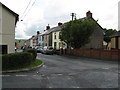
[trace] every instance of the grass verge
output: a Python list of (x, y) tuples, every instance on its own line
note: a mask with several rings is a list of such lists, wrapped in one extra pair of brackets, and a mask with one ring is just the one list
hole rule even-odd
[(21, 67), (12, 68), (8, 70), (3, 70), (6, 71), (13, 70), (17, 70), (30, 69), (36, 67), (44, 63), (40, 60), (38, 59), (37, 58), (34, 62), (27, 66)]

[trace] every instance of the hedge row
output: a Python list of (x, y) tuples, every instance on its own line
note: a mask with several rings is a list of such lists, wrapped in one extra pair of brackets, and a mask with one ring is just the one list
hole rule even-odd
[(36, 59), (37, 55), (37, 50), (33, 49), (27, 49), (23, 51), (26, 52), (32, 53), (33, 57), (33, 61)]
[(2, 55), (2, 70), (7, 70), (19, 67), (21, 67), (29, 65), (33, 62), (33, 55), (30, 53), (26, 52), (22, 52), (20, 53), (14, 53), (10, 54)]

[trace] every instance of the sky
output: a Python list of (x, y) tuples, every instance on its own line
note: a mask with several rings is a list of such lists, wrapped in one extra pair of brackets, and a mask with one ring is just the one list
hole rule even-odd
[(44, 29), (45, 31), (47, 25), (49, 24), (51, 28), (57, 26), (58, 23), (60, 22), (64, 23), (69, 21), (72, 19), (70, 15), (72, 13), (76, 13), (76, 15), (77, 19), (82, 18), (86, 16), (86, 12), (90, 10), (93, 14), (93, 18), (96, 20), (98, 20), (98, 22), (103, 28), (112, 29), (117, 29), (118, 31), (118, 4), (119, 0), (0, 0), (0, 2), (1, 2), (6, 6), (16, 13), (19, 14), (19, 20), (17, 23), (15, 30), (15, 38), (18, 39), (29, 39), (31, 36), (36, 35), (37, 31), (44, 32)]

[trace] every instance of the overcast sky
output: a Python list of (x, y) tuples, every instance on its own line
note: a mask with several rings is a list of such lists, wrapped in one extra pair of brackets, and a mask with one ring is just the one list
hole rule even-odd
[[(19, 14), (19, 21), (17, 24), (15, 32), (15, 38), (18, 39), (27, 39), (36, 34), (37, 31), (43, 32), (48, 24), (52, 27), (57, 26), (57, 23), (60, 22), (64, 23), (70, 20), (71, 20), (70, 12), (71, 13), (76, 13), (77, 18), (82, 18), (86, 16), (86, 13), (89, 9), (93, 14), (93, 18), (96, 20), (98, 20), (98, 23), (104, 28), (111, 29), (117, 29), (118, 31), (118, 4), (119, 0), (4, 0), (0, 0), (2, 3), (12, 10), (18, 14)], [(29, 4), (28, 9), (24, 12), (27, 7), (28, 3)], [(33, 2), (35, 1), (35, 3)], [(22, 20), (24, 21), (21, 21)]]

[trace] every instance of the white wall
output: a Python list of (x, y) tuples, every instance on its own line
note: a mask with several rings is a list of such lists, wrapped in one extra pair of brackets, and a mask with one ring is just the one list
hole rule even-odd
[(14, 53), (15, 51), (15, 41), (14, 43), (15, 39), (15, 16), (6, 9), (4, 8), (2, 8), (2, 32), (0, 32), (0, 36), (2, 36), (2, 43), (0, 43), (2, 45), (8, 45), (8, 53)]

